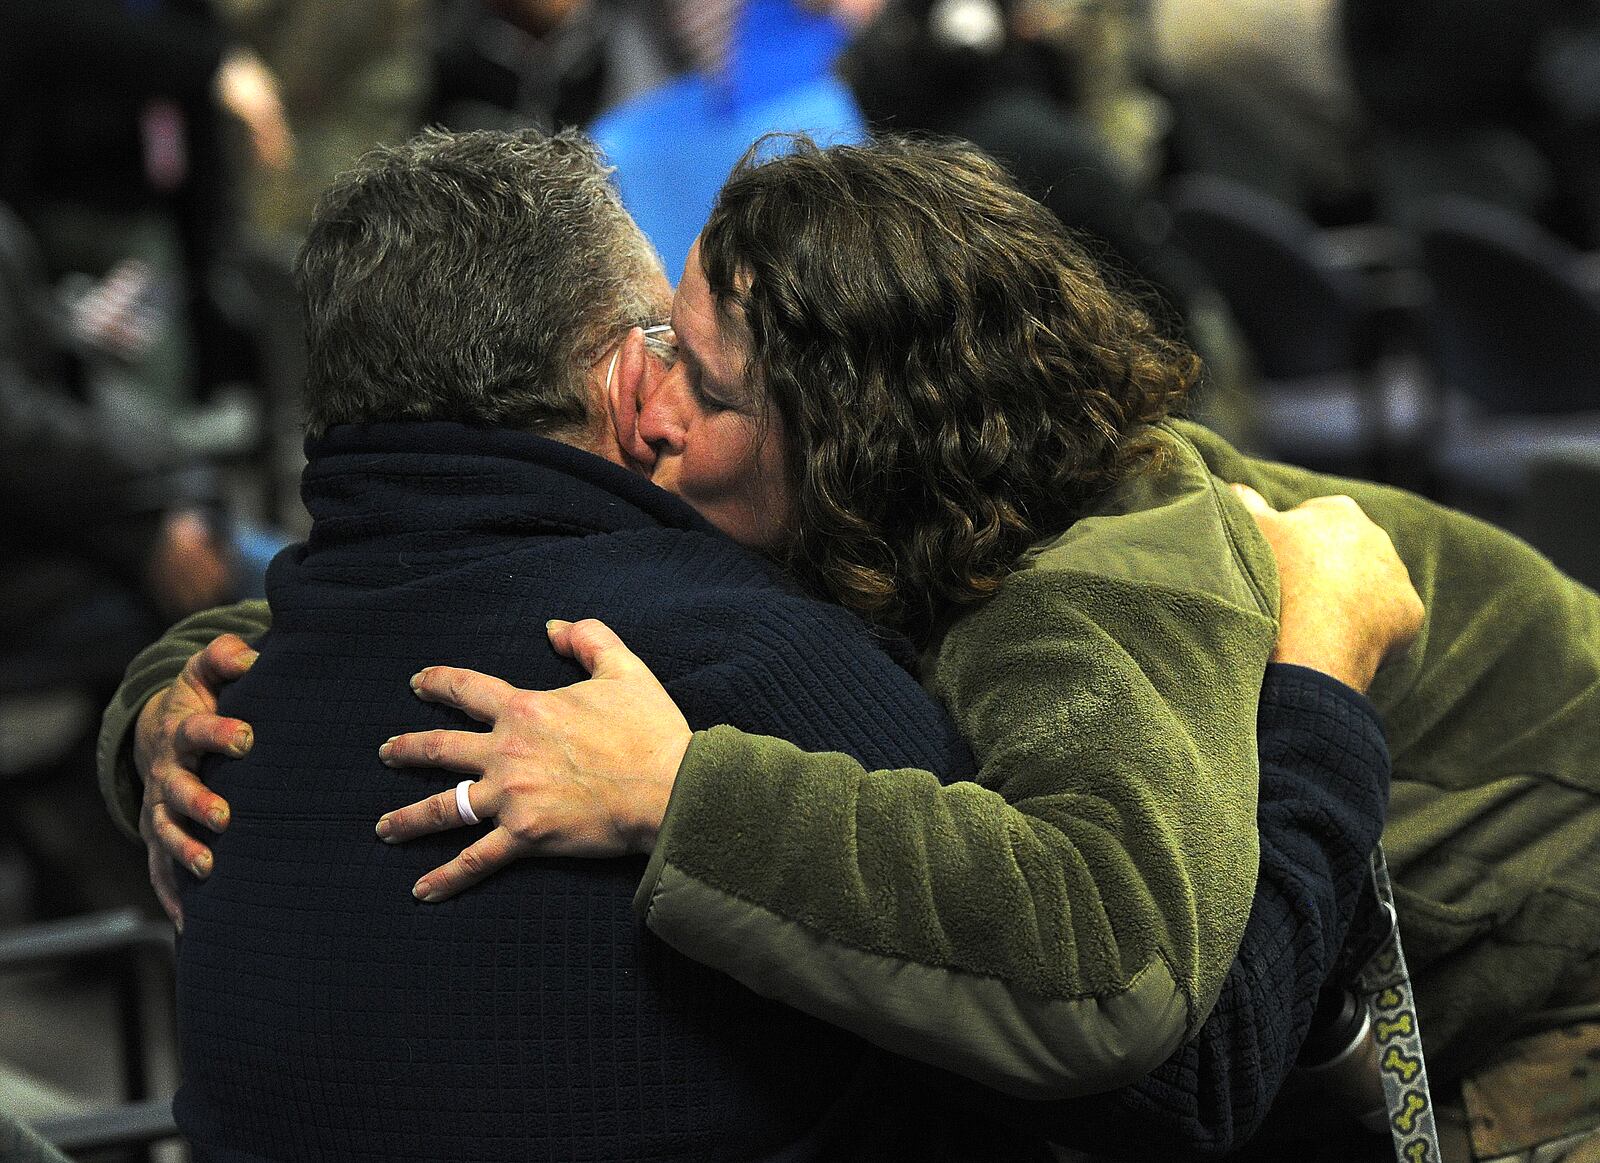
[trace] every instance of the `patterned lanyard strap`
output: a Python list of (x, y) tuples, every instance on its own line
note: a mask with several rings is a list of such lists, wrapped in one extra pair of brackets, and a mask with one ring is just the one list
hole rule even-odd
[(1357, 976), (1357, 987), (1369, 1007), (1376, 1041), (1389, 1125), (1398, 1163), (1442, 1163), (1412, 986), (1403, 954), (1395, 912), (1393, 890), (1382, 846), (1375, 849), (1371, 859), (1372, 882), (1380, 905), (1389, 915), (1389, 935)]

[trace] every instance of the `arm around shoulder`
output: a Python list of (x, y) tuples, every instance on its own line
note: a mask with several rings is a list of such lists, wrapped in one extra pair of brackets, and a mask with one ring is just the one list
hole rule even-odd
[(1108, 996), (1055, 994), (1037, 988), (1049, 971), (1038, 933), (1057, 927), (1036, 917), (1034, 907), (1057, 908), (1061, 895), (1035, 833), (1051, 830), (973, 782), (944, 785), (930, 772), (911, 769), (868, 771), (849, 755), (806, 753), (788, 742), (719, 727), (697, 734), (684, 762), (637, 904), (653, 932), (688, 956), (726, 971), (752, 988), (864, 1036), (889, 1050), (937, 1065), (1021, 1098), (1050, 1099), (1107, 1089), (1137, 1079), (1170, 1054), (1187, 1029), (1187, 1003), (1165, 963), (1156, 958), (1124, 988)]
[[(966, 1090), (955, 1096), (985, 1112), (1070, 1147), (1128, 1157), (1172, 1159), (1215, 1158), (1239, 1149), (1258, 1131), (1289, 1075), (1306, 1037), (1315, 1001), (1340, 952), (1382, 823), (1390, 768), (1380, 723), (1370, 703), (1345, 685), (1297, 667), (1269, 667), (1260, 707), (1262, 856), (1257, 890), (1238, 956), (1227, 973), (1216, 1006), (1197, 1032), (1146, 1077), (1110, 1093), (1055, 1103), (1025, 1103)], [(935, 1074), (927, 1076), (932, 1085), (952, 1085)]]
[(1276, 628), (1264, 611), (1187, 589), (1125, 580), (1050, 564), (1014, 574), (1000, 594), (956, 623), (938, 649), (934, 681), (980, 761), (980, 782), (1037, 820), (1065, 892), (1040, 921), (1060, 932), (1054, 991), (1112, 997), (1154, 962), (1168, 966), (1189, 1008), (1188, 1033), (1208, 1014), (1240, 941), (1251, 904), (1258, 854), (1256, 715), (1261, 680)]

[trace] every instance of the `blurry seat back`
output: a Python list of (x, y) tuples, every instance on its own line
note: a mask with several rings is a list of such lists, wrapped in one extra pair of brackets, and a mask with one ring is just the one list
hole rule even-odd
[(1350, 370), (1369, 363), (1374, 354), (1367, 322), (1367, 296), (1359, 273), (1339, 265), (1314, 224), (1297, 210), (1238, 183), (1210, 175), (1190, 175), (1177, 182), (1170, 197), (1176, 230), (1186, 250), (1202, 265), (1229, 304), (1254, 354), (1260, 374), (1267, 379), (1294, 379)]
[(1529, 501), (1530, 466), (1546, 455), (1600, 448), (1600, 296), (1586, 280), (1583, 255), (1512, 210), (1460, 198), (1434, 199), (1419, 213), (1416, 230), (1422, 269), (1431, 290), (1424, 321), (1425, 342), (1442, 389), (1443, 421), (1429, 445), (1435, 472), (1455, 503), (1509, 516)]
[(0, 1158), (13, 1163), (70, 1163), (70, 1158), (44, 1138), (5, 1109), (0, 1108)]
[(1362, 257), (1387, 276), (1387, 282), (1352, 260), (1299, 210), (1221, 176), (1194, 174), (1178, 180), (1167, 195), (1179, 243), (1205, 271), (1236, 319), (1259, 378), (1253, 389), (1254, 437), (1260, 452), (1327, 470), (1390, 480), (1407, 479), (1424, 407), (1422, 385), (1403, 359), (1389, 359), (1406, 317), (1393, 290), (1404, 258), (1384, 247)]
[(1600, 296), (1581, 278), (1579, 253), (1514, 211), (1454, 197), (1431, 203), (1418, 226), (1420, 258), (1434, 294), (1427, 315), (1427, 338), (1444, 386), (1467, 396), (1489, 412), (1533, 415), (1600, 409)]
[[(119, 1057), (124, 1094), (116, 1104), (89, 1101), (40, 1085), (0, 1062), (0, 1159), (22, 1163), (59, 1163), (68, 1157), (63, 1152), (98, 1152), (117, 1147), (137, 1147), (178, 1136), (169, 1097), (153, 1097), (152, 1058), (166, 1059), (163, 1074), (177, 1067), (170, 1057), (175, 1036), (170, 998), (173, 989), (174, 955), (173, 933), (166, 921), (152, 921), (137, 909), (128, 908), (0, 929), (0, 974), (28, 976), (52, 968), (65, 979), (81, 977), (93, 965), (110, 971), (116, 999), (115, 1020), (106, 1022), (101, 1041), (84, 1040), (84, 1030), (63, 1033), (62, 1054), (101, 1050)], [(7, 1099), (17, 1105), (7, 1111)]]

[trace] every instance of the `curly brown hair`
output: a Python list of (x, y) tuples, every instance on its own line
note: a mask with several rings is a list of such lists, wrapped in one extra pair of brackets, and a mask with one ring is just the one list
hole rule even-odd
[(963, 143), (886, 137), (861, 145), (818, 147), (801, 137), (775, 158), (759, 142), (724, 187), (701, 237), (701, 265), (721, 311), (748, 327), (751, 381), (763, 386), (788, 435), (795, 532), (785, 562), (805, 584), (873, 620), (920, 637), (961, 606), (991, 595), (1030, 544), (1069, 525), (1084, 504), (1135, 468), (1152, 447), (1148, 429), (1179, 406), (1199, 375), (1199, 358), (1162, 333), (1132, 298), (1110, 286), (1094, 260), (1049, 211), (1022, 192), (997, 163)]

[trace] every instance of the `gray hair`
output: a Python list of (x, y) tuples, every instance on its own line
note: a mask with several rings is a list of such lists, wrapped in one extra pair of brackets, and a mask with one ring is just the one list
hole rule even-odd
[(539, 131), (447, 133), (428, 130), (403, 145), (372, 150), (324, 192), (294, 268), (304, 311), (307, 350), (306, 411), (308, 432), (318, 436), (333, 424), (390, 420), (445, 420), (506, 426), (558, 436), (585, 429), (590, 421), (586, 371), (629, 327), (658, 318), (666, 308), (660, 259), (623, 208), (595, 147), (575, 130), (549, 135)]

